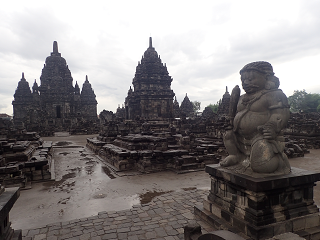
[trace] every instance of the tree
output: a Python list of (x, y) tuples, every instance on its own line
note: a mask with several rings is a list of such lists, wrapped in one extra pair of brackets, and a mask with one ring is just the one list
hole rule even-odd
[(320, 94), (316, 94), (308, 93), (304, 90), (300, 91), (299, 90), (295, 90), (293, 95), (288, 97), (288, 101), (290, 106), (290, 110), (293, 112), (301, 112), (299, 111), (306, 112), (316, 112), (320, 110)]
[(206, 107), (210, 107), (213, 111), (213, 112), (217, 113), (219, 105), (219, 102), (215, 103), (217, 104), (211, 104), (211, 103)]
[(193, 101), (191, 102), (193, 106), (193, 109), (195, 113), (200, 110), (201, 106), (200, 108), (201, 102), (197, 101)]

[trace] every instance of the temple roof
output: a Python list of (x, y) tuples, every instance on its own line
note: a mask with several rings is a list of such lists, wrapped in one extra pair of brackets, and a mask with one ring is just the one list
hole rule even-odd
[[(22, 77), (20, 81), (18, 82), (18, 86), (15, 92), (14, 97), (16, 101), (18, 96), (18, 98), (21, 97), (27, 97), (31, 96), (31, 91), (29, 85), (30, 84), (26, 81), (23, 71), (22, 73)], [(22, 100), (24, 99), (20, 99), (18, 100)]]
[(97, 103), (96, 100), (96, 96), (93, 89), (92, 88), (90, 83), (89, 82), (88, 77), (86, 74), (86, 79), (83, 85), (81, 93), (81, 97), (82, 101), (84, 101), (88, 103)]
[(36, 81), (36, 78), (35, 80), (32, 88), (33, 92), (34, 93), (38, 93), (38, 85)]
[(149, 41), (149, 46), (142, 57), (141, 62), (139, 62), (137, 68), (136, 66), (136, 71), (135, 76), (133, 80), (133, 83), (140, 81), (144, 82), (145, 81), (150, 81), (155, 80), (166, 81), (171, 83), (172, 79), (169, 75), (166, 65), (162, 63), (160, 57), (153, 46), (152, 45), (152, 39), (150, 36)]
[(78, 84), (76, 80), (75, 89), (75, 93), (76, 95), (80, 95), (80, 89)]
[(73, 81), (70, 70), (69, 70), (65, 60), (58, 51), (58, 45), (55, 40), (53, 43), (53, 52), (51, 52), (51, 55), (46, 58), (44, 68), (43, 66), (42, 73), (40, 79), (40, 85), (39, 90), (44, 93), (50, 89), (50, 91), (66, 96), (74, 92)]
[(186, 95), (180, 106), (180, 110), (185, 113), (193, 113), (193, 105), (191, 101), (189, 99), (187, 95), (186, 93)]
[[(228, 91), (228, 87), (226, 85), (226, 91), (223, 96), (223, 99), (230, 98), (231, 97)], [(222, 101), (223, 101), (223, 100), (222, 99)]]

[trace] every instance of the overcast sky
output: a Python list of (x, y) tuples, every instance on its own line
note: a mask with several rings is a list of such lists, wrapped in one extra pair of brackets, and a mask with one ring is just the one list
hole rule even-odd
[(256, 1), (236, 0), (232, 1), (222, 0), (196, 1), (178, 0), (146, 1), (132, 0), (124, 1), (118, 0), (92, 1), (43, 1), (19, 1), (12, 0), (1, 3), (0, 15), (0, 113), (13, 114), (12, 103), (13, 95), (23, 72), (31, 88), (35, 78), (40, 86), (41, 71), (46, 58), (52, 51), (53, 41), (57, 41), (60, 53), (66, 60), (73, 77), (73, 86), (77, 80), (81, 89), (87, 75), (97, 97), (99, 114), (103, 109), (115, 111), (119, 104), (123, 104), (135, 73), (136, 67), (148, 45), (150, 35), (156, 50), (167, 67), (169, 74), (174, 79), (171, 86), (180, 104), (187, 93), (191, 101), (201, 101), (201, 110), (210, 103), (214, 104), (223, 97), (226, 85), (230, 92), (235, 85), (240, 84), (239, 70), (247, 63), (261, 60), (270, 62), (273, 66), (275, 74), (280, 80), (280, 87), (288, 97), (292, 95), (294, 90), (305, 90), (309, 93), (320, 93), (319, 69), (320, 65), (320, 1), (306, 0)]

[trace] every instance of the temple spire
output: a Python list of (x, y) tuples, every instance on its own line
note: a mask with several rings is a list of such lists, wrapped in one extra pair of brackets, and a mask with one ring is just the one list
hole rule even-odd
[(54, 41), (53, 44), (53, 53), (58, 53), (58, 48), (57, 41)]
[(149, 37), (149, 48), (152, 48), (152, 37)]
[(85, 82), (88, 83), (89, 81), (88, 80), (88, 76), (86, 74), (86, 78)]
[(58, 46), (57, 41), (54, 41), (53, 44), (53, 53), (52, 51), (51, 56), (61, 56), (61, 55), (58, 51)]
[(25, 79), (24, 74), (24, 72), (22, 72), (22, 78), (20, 79)]

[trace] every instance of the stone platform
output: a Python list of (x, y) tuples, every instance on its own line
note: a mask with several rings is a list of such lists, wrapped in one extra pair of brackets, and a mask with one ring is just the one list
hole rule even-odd
[(240, 174), (222, 167), (218, 164), (206, 166), (206, 171), (211, 175), (211, 189), (208, 196), (203, 205), (195, 208), (195, 213), (213, 224), (218, 228), (225, 228), (230, 229), (235, 232), (241, 232), (253, 239), (266, 239), (287, 232), (293, 232), (308, 239), (320, 239), (320, 220), (318, 207), (314, 204), (313, 197), (313, 189), (315, 182), (320, 180), (320, 174), (305, 170), (296, 168), (292, 168), (292, 172), (286, 175), (274, 176), (260, 175), (260, 177), (254, 177)]
[[(101, 240), (105, 239), (112, 240), (122, 239), (133, 240), (184, 240), (184, 227), (189, 224), (199, 224), (202, 230), (202, 234), (207, 234), (217, 229), (193, 214), (193, 206), (198, 203), (208, 194), (208, 190), (203, 190), (196, 189), (189, 190), (170, 192), (154, 198), (150, 203), (140, 205), (136, 205), (132, 208), (127, 210), (107, 212), (101, 212), (95, 216), (64, 222), (59, 222), (47, 225), (42, 227), (25, 230), (22, 231), (22, 240), (40, 240), (44, 239), (53, 240), (90, 240)], [(268, 240), (301, 240), (305, 238), (298, 238), (295, 234), (287, 233), (275, 237)], [(245, 236), (241, 232), (238, 239), (251, 239)]]
[(0, 239), (3, 240), (20, 240), (22, 239), (21, 230), (14, 230), (11, 228), (11, 224), (9, 216), (9, 213), (20, 194), (20, 191), (18, 187), (4, 189), (1, 185), (0, 187)]
[(203, 199), (209, 190), (189, 189), (180, 191), (170, 192), (155, 198), (150, 203), (134, 206), (130, 209), (121, 211), (101, 212), (95, 216), (64, 222), (60, 222), (37, 228), (22, 231), (23, 240), (40, 240), (44, 239), (57, 240), (69, 239), (76, 240), (100, 240), (104, 239), (113, 240), (121, 239), (136, 240), (149, 240), (154, 239), (161, 240), (175, 240), (184, 239), (184, 226), (191, 223), (196, 223), (202, 226), (203, 233), (214, 231), (216, 229), (200, 219), (193, 214), (193, 206)]
[(135, 170), (146, 173), (168, 170), (172, 170), (179, 173), (188, 171), (203, 170), (206, 164), (218, 163), (221, 157), (217, 152), (218, 146), (214, 144), (208, 144), (212, 142), (204, 144), (202, 138), (198, 140), (191, 152), (190, 148), (190, 137), (184, 137), (180, 134), (172, 136), (157, 137), (152, 135), (130, 134), (126, 136), (118, 136), (115, 140), (110, 143), (103, 142), (96, 138), (87, 138), (87, 147), (97, 154), (109, 164), (116, 168), (118, 171)]

